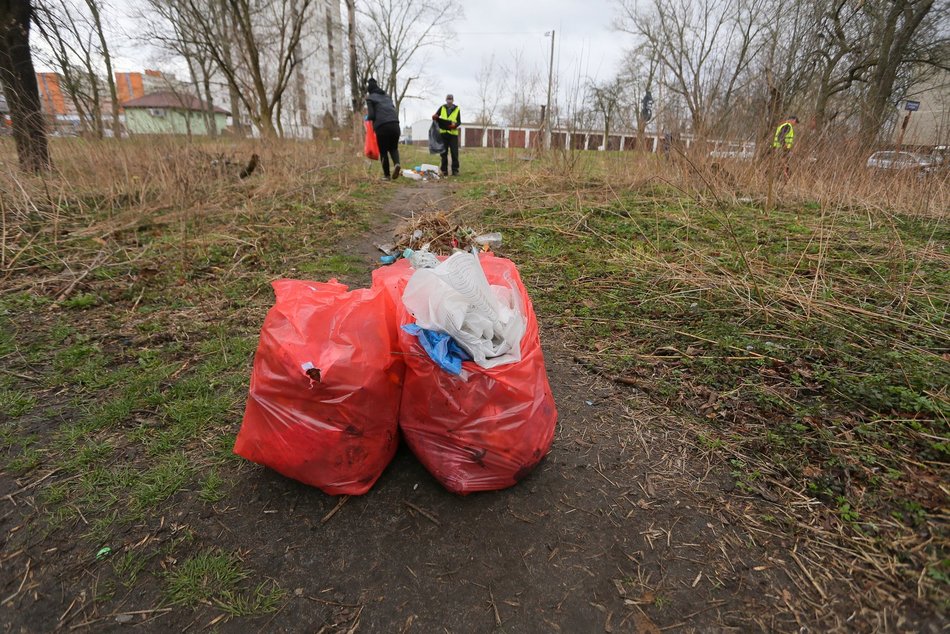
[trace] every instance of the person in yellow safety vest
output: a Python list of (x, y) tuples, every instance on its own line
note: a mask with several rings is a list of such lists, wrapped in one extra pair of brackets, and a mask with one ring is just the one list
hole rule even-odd
[(785, 151), (791, 151), (794, 141), (794, 124), (798, 124), (798, 118), (794, 115), (789, 117), (781, 124), (777, 127), (774, 137), (772, 147), (776, 150), (783, 147)]
[(799, 121), (797, 116), (792, 115), (777, 127), (773, 140), (772, 147), (773, 153), (781, 152), (783, 163), (783, 173), (786, 178), (790, 175), (789, 157), (794, 143), (794, 127)]
[(453, 176), (457, 176), (459, 172), (459, 129), (461, 125), (460, 110), (458, 106), (454, 104), (454, 98), (452, 94), (448, 94), (444, 103), (431, 118), (438, 123), (441, 133), (441, 138), (444, 144), (444, 148), (441, 154), (441, 176), (448, 176), (448, 155), (451, 151), (452, 161), (451, 167)]

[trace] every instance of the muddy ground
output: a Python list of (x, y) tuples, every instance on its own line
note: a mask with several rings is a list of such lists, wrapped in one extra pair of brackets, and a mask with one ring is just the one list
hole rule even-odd
[[(150, 631), (387, 632), (522, 632), (793, 631), (804, 627), (869, 629), (872, 621), (848, 623), (848, 615), (815, 623), (822, 601), (836, 589), (813, 587), (785, 573), (795, 565), (792, 542), (743, 527), (743, 514), (767, 511), (767, 499), (735, 489), (727, 469), (694, 443), (689, 423), (635, 389), (600, 378), (575, 361), (568, 342), (546, 327), (543, 313), (540, 317), (547, 370), (560, 415), (553, 450), (534, 473), (511, 490), (460, 497), (444, 491), (404, 446), (369, 494), (358, 498), (333, 498), (259, 467), (242, 464), (231, 469), (231, 494), (212, 506), (171, 504), (174, 513), (130, 530), (129, 543), (173, 541), (186, 526), (194, 538), (187, 547), (196, 552), (208, 547), (241, 552), (248, 567), (277, 582), (287, 592), (277, 612), (253, 618), (225, 617), (213, 607), (167, 607), (154, 584), (139, 583), (132, 592), (95, 600), (102, 569), (73, 543), (28, 542), (0, 555), (0, 630), (11, 632), (138, 629)], [(370, 236), (348, 247), (366, 261), (366, 273), (345, 282), (365, 285), (379, 255), (372, 245), (410, 212), (451, 208), (452, 184), (400, 186)], [(32, 489), (19, 492), (14, 482), (6, 481), (0, 531), (16, 530), (30, 514)]]

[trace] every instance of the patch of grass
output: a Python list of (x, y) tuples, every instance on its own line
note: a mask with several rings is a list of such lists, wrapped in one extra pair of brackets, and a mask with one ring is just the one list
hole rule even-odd
[(361, 269), (365, 266), (359, 257), (346, 254), (334, 254), (317, 258), (297, 264), (296, 268), (299, 273), (311, 275), (321, 279), (331, 276), (343, 276), (354, 273)]
[(33, 395), (21, 390), (0, 389), (0, 415), (4, 415), (12, 418), (17, 418), (31, 411), (35, 405), (37, 399)]
[(233, 616), (253, 616), (271, 613), (277, 610), (286, 596), (286, 592), (282, 589), (271, 579), (260, 584), (254, 588), (244, 593), (237, 593), (230, 591), (223, 592), (216, 602), (224, 611)]
[(81, 310), (95, 306), (100, 303), (100, 299), (97, 295), (90, 293), (80, 293), (66, 299), (62, 302), (62, 306), (69, 309), (77, 309)]
[(190, 459), (186, 454), (179, 452), (163, 456), (158, 463), (138, 473), (131, 483), (128, 495), (133, 513), (140, 512), (155, 507), (177, 491), (191, 478), (194, 468)]
[(113, 559), (112, 564), (113, 570), (120, 583), (127, 588), (133, 587), (149, 562), (150, 556), (139, 552), (130, 550)]
[(216, 469), (212, 469), (204, 480), (198, 497), (205, 502), (213, 504), (221, 500), (225, 496), (224, 487), (225, 482)]
[(169, 603), (194, 607), (202, 603), (213, 603), (229, 614), (240, 616), (249, 616), (271, 612), (278, 608), (284, 592), (273, 582), (264, 582), (250, 589), (244, 589), (244, 581), (253, 576), (237, 555), (216, 549), (209, 549), (199, 553), (181, 563), (165, 577), (165, 595)]
[(24, 475), (36, 469), (42, 462), (42, 458), (43, 454), (38, 449), (31, 447), (26, 447), (16, 456), (9, 461), (6, 466), (7, 470), (18, 475)]

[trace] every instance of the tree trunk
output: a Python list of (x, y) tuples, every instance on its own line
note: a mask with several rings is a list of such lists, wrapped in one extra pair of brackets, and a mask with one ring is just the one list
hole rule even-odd
[(332, 16), (330, 10), (326, 9), (326, 23), (327, 41), (329, 64), (331, 107), (330, 111), (334, 121), (339, 114), (337, 110), (338, 104), (337, 85), (336, 81), (335, 53), (336, 49), (334, 45)]
[(7, 100), (13, 124), (13, 132), (21, 170), (36, 172), (48, 170), (51, 165), (37, 82), (29, 44), (29, 33), (32, 11), (30, 0), (0, 0), (0, 77)]
[[(201, 91), (197, 73), (194, 67), (196, 62), (194, 61), (190, 52), (182, 52), (182, 56), (186, 62), (191, 80), (191, 84), (196, 96), (200, 99)], [(210, 132), (211, 121), (209, 119), (209, 114), (206, 108), (202, 110), (202, 117), (206, 127), (206, 131)], [(191, 136), (190, 124), (188, 124), (189, 131), (188, 135), (190, 140)], [(190, 121), (190, 110), (185, 113)], [(179, 98), (184, 102), (184, 96)]]
[(351, 88), (351, 105), (353, 113), (360, 113), (362, 106), (361, 93), (357, 78), (356, 30), (355, 24), (356, 20), (355, 15), (355, 0), (346, 0), (348, 18), (349, 71)]
[(273, 139), (278, 136), (278, 132), (274, 125), (273, 118), (273, 112), (271, 108), (262, 105), (260, 116), (257, 121), (258, 128), (262, 137), (266, 139)]
[[(94, 23), (101, 46), (105, 65), (108, 84), (110, 92), (113, 127), (113, 134), (114, 138), (121, 138), (121, 130), (119, 118), (119, 111), (120, 105), (118, 102), (115, 80), (112, 69), (111, 58), (103, 30), (98, 5), (96, 0), (86, 0), (88, 6), (93, 17)], [(92, 81), (96, 81), (93, 76)]]
[[(244, 137), (246, 133), (241, 116), (241, 103), (240, 90), (235, 81), (231, 73), (224, 72), (228, 85), (230, 106), (232, 119), (232, 129), (234, 134), (239, 137)], [(230, 69), (234, 69), (230, 39), (233, 32), (233, 22), (230, 29), (226, 21), (227, 11), (222, 11), (220, 15), (225, 24), (219, 25), (221, 32), (227, 34), (223, 39), (222, 44), (222, 51), (225, 64)], [(224, 7), (223, 0), (220, 6)]]
[(203, 83), (206, 105), (206, 109), (208, 117), (208, 135), (213, 138), (218, 136), (218, 132), (216, 120), (215, 108), (210, 86), (210, 72), (205, 65), (202, 65)]
[[(884, 26), (877, 60), (869, 82), (868, 101), (862, 126), (864, 139), (869, 142), (880, 136), (885, 117), (885, 112), (891, 100), (899, 67), (903, 63), (914, 34), (923, 20), (933, 7), (934, 0), (925, 0), (915, 3), (904, 0), (895, 0), (889, 11)], [(902, 15), (904, 20), (898, 27)]]
[(237, 86), (232, 82), (228, 81), (230, 105), (232, 118), (232, 126), (234, 134), (239, 137), (245, 137), (245, 130), (242, 121), (241, 106), (241, 102)]

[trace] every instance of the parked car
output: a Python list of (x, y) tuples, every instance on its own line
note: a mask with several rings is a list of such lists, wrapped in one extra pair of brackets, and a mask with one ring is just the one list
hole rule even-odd
[(908, 170), (923, 173), (934, 171), (938, 165), (933, 157), (912, 152), (900, 151), (878, 151), (871, 155), (867, 160), (866, 166), (870, 168), (890, 170)]

